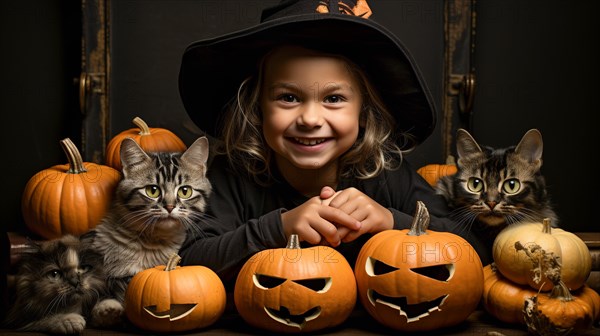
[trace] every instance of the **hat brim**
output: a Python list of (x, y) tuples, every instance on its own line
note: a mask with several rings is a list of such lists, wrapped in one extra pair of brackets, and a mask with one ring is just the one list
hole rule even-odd
[(410, 133), (417, 143), (421, 143), (433, 132), (436, 121), (435, 107), (430, 93), (415, 62), (409, 52), (397, 37), (382, 26), (371, 20), (348, 15), (336, 14), (303, 14), (265, 22), (253, 27), (211, 39), (194, 42), (186, 48), (183, 57), (179, 77), (179, 90), (186, 111), (198, 127), (210, 135), (215, 136), (219, 134), (219, 120), (223, 109), (234, 96), (241, 82), (255, 71), (259, 59), (274, 46), (284, 43), (291, 43), (329, 49), (350, 59), (363, 69), (371, 82), (378, 91), (389, 112), (395, 117), (399, 131)]

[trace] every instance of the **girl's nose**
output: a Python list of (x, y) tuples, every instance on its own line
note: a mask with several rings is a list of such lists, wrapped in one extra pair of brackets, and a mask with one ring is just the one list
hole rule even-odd
[(323, 116), (320, 104), (315, 103), (311, 103), (306, 105), (301, 111), (300, 115), (298, 117), (298, 124), (307, 128), (312, 128), (319, 127), (323, 125)]

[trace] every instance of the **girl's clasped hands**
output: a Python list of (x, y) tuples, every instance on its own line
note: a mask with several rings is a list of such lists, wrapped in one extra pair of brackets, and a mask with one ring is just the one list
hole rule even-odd
[(365, 233), (374, 233), (393, 228), (393, 217), (390, 211), (356, 188), (350, 188), (342, 190), (336, 192), (333, 188), (327, 186), (321, 189), (320, 195), (311, 198), (303, 204), (282, 214), (282, 220), (285, 234), (288, 236), (293, 233), (298, 234), (300, 240), (313, 244), (330, 245), (335, 247), (344, 242), (351, 242)]

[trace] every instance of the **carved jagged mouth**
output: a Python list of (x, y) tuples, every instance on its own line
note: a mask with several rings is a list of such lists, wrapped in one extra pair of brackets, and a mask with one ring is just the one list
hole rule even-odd
[(296, 327), (301, 330), (305, 326), (306, 322), (314, 319), (320, 315), (321, 311), (321, 307), (319, 306), (313, 308), (301, 314), (297, 315), (291, 314), (287, 307), (282, 306), (279, 310), (274, 309), (265, 307), (265, 310), (270, 317), (279, 322), (293, 327)]
[(171, 304), (170, 309), (165, 311), (157, 311), (157, 306), (155, 305), (143, 307), (145, 311), (154, 317), (161, 319), (168, 319), (171, 321), (175, 321), (187, 316), (194, 310), (197, 304)]
[(388, 306), (389, 307), (398, 310), (400, 315), (406, 316), (408, 322), (412, 322), (417, 321), (422, 318), (429, 315), (432, 311), (441, 310), (440, 307), (448, 296), (449, 295), (443, 295), (433, 300), (414, 304), (408, 304), (406, 297), (392, 297), (383, 295), (371, 289), (369, 289), (367, 293), (368, 298), (373, 306), (377, 303)]

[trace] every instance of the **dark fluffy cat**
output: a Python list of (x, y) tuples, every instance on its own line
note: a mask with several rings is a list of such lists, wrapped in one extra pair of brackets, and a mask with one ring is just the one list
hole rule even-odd
[(545, 218), (550, 218), (553, 225), (557, 225), (557, 217), (551, 205), (544, 178), (541, 173), (543, 144), (541, 133), (536, 129), (528, 130), (516, 146), (495, 149), (487, 146), (480, 146), (466, 130), (458, 129), (456, 141), (458, 158), (457, 163), (458, 172), (454, 175), (444, 177), (439, 180), (436, 188), (438, 194), (442, 195), (453, 210), (452, 216), (460, 225), (464, 225), (465, 230), (470, 228), (492, 246), (493, 240), (500, 231), (508, 225), (520, 221), (535, 221), (540, 222)]
[(165, 265), (172, 253), (177, 253), (186, 236), (186, 231), (194, 228), (193, 223), (203, 218), (208, 198), (211, 192), (211, 185), (206, 176), (208, 152), (208, 141), (205, 136), (196, 140), (184, 153), (145, 153), (133, 139), (126, 139), (122, 142), (120, 150), (123, 178), (117, 187), (112, 205), (107, 214), (95, 228), (86, 234), (83, 239), (94, 247), (102, 256), (110, 290), (116, 299), (123, 303), (125, 291), (130, 278), (140, 271), (159, 265)]
[(88, 322), (92, 326), (110, 326), (120, 312), (120, 303), (113, 299), (109, 299), (101, 257), (97, 252), (83, 245), (77, 237), (66, 235), (60, 238), (32, 245), (32, 251), (24, 256), (19, 265), (15, 280), (15, 300), (10, 309), (4, 322), (5, 328), (53, 333), (69, 334), (82, 332)]

